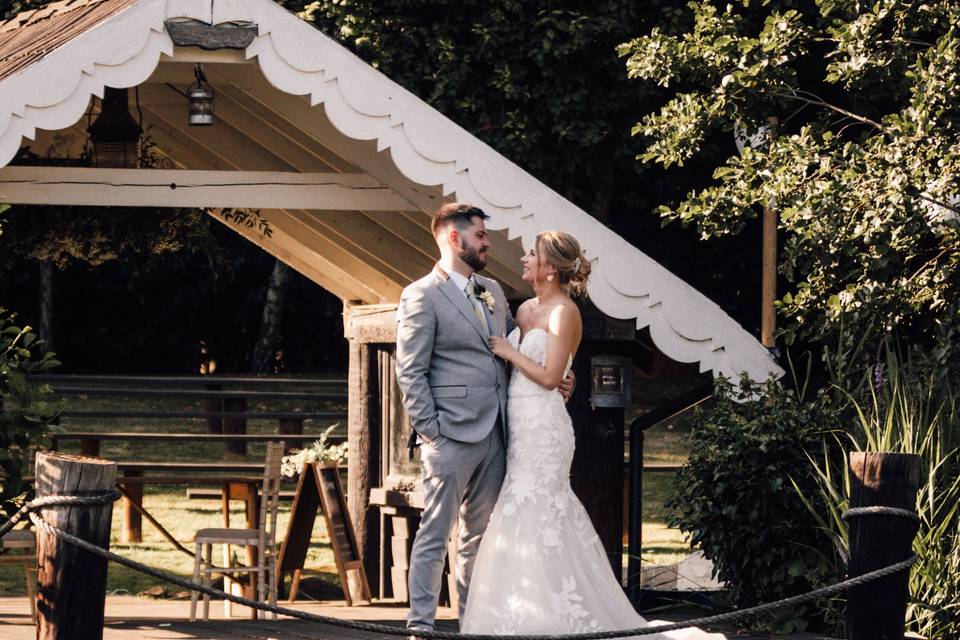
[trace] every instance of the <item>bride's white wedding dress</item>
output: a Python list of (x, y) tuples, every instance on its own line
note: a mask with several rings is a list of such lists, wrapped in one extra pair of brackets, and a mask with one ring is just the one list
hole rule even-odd
[[(529, 634), (556, 634), (637, 628), (650, 624), (634, 610), (611, 570), (608, 559), (586, 511), (570, 487), (569, 473), (574, 451), (574, 431), (561, 393), (544, 389), (515, 369), (509, 385), (507, 466), (503, 485), (478, 551), (464, 615), (460, 622), (461, 632), (506, 635)], [(528, 357), (542, 364), (545, 360), (548, 333), (535, 327), (520, 341), (518, 328), (508, 336), (510, 343)], [(724, 635), (707, 633), (693, 628), (642, 637), (646, 638), (723, 639)]]

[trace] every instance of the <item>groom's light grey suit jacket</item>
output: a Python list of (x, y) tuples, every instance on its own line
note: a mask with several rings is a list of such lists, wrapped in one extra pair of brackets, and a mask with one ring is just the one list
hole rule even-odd
[[(500, 416), (505, 441), (508, 375), (505, 363), (491, 353), (487, 334), (467, 297), (438, 265), (431, 273), (405, 288), (398, 307), (397, 362), (398, 383), (414, 430), (430, 441), (440, 435), (462, 442), (479, 442), (488, 435)], [(474, 274), (474, 279), (493, 295), (495, 303), (492, 312), (484, 308), (492, 335), (506, 335), (516, 326), (500, 284), (493, 280)]]

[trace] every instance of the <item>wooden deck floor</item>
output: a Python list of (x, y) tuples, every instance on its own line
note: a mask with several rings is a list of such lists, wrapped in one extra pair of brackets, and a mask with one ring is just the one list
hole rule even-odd
[[(382, 640), (399, 637), (353, 631), (337, 627), (290, 619), (257, 621), (246, 619), (246, 608), (234, 607), (234, 617), (225, 619), (221, 602), (211, 603), (211, 621), (188, 622), (189, 601), (151, 600), (126, 596), (111, 596), (107, 599), (104, 640)], [(405, 605), (382, 603), (368, 606), (346, 607), (343, 601), (297, 602), (293, 608), (328, 616), (400, 625), (407, 610)], [(35, 640), (35, 630), (26, 597), (0, 597), (0, 640)], [(780, 640), (830, 640), (813, 634), (796, 634), (789, 636), (751, 636), (728, 634), (730, 640), (759, 640), (776, 637)], [(457, 629), (454, 612), (449, 609), (439, 609), (437, 629), (453, 631)]]

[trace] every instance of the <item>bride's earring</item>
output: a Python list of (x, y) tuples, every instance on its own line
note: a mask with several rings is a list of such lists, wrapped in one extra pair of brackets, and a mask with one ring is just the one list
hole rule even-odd
[(548, 274), (546, 278), (546, 279), (548, 282), (552, 282), (554, 278), (553, 274)]

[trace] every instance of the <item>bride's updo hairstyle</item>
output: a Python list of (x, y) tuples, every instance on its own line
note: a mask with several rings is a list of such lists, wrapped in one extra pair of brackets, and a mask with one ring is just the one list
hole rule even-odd
[(536, 245), (538, 249), (538, 255), (556, 268), (560, 285), (569, 295), (578, 297), (586, 295), (587, 280), (591, 271), (591, 264), (583, 253), (577, 240), (571, 235), (562, 231), (544, 231), (537, 236)]

